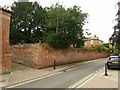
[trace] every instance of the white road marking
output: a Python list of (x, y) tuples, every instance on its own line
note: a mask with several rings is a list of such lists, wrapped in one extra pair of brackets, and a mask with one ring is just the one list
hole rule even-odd
[[(69, 69), (65, 70), (66, 71), (74, 70), (75, 69), (83, 66), (88, 63), (99, 61), (102, 59), (98, 59), (96, 60), (88, 61), (82, 62), (82, 64), (75, 67), (73, 67)], [(103, 57), (103, 59), (104, 59), (104, 58)], [(63, 71), (64, 71), (64, 70), (63, 69)], [(98, 71), (99, 71), (99, 70), (98, 69)]]
[(104, 67), (102, 67), (102, 68), (98, 70), (94, 73), (92, 73), (80, 80), (74, 84), (68, 87), (69, 88), (80, 88), (81, 85), (85, 83), (90, 79), (96, 75), (98, 73), (102, 71)]
[[(57, 71), (59, 72), (55, 73), (48, 75), (39, 77), (35, 79), (23, 81), (24, 82), (20, 82), (17, 84), (18, 83), (8, 86), (4, 86), (7, 88), (11, 88), (19, 86), (25, 84), (38, 80), (43, 79), (48, 77), (53, 76), (57, 74), (63, 73), (64, 70), (61, 70), (62, 71)], [(84, 66), (84, 64), (97, 61), (100, 61), (102, 59), (96, 59), (98, 60), (87, 61), (83, 62), (80, 67), (79, 65), (75, 67), (73, 67), (70, 69), (64, 71), (67, 71), (71, 70)], [(91, 74), (86, 77), (87, 78), (91, 76), (93, 75)], [(81, 81), (82, 82), (80, 79), (79, 83)], [(104, 59), (104, 58), (103, 57), (103, 59)], [(83, 64), (83, 65), (82, 66), (82, 64)], [(93, 72), (93, 74), (94, 74), (94, 73)], [(84, 77), (84, 79), (85, 79), (85, 78)], [(76, 83), (77, 85), (77, 82)]]
[(102, 72), (104, 70), (102, 69), (99, 71), (87, 80), (83, 83), (77, 87), (75, 88), (80, 88), (81, 86), (85, 84), (90, 80), (93, 78), (94, 78), (94, 76), (98, 73)]
[(11, 88), (19, 86), (25, 84), (35, 81), (46, 78), (51, 76), (55, 76), (54, 75), (62, 73), (63, 72), (56, 72), (58, 73), (54, 73), (49, 75), (44, 76), (31, 80), (20, 83), (14, 85), (6, 86), (6, 88)]
[(6, 86), (8, 82), (12, 75), (12, 72), (11, 72), (5, 84), (3, 85)]
[(90, 74), (81, 80), (80, 80), (74, 84), (68, 87), (69, 88), (75, 88), (82, 83), (94, 75), (94, 73), (93, 73), (91, 74)]

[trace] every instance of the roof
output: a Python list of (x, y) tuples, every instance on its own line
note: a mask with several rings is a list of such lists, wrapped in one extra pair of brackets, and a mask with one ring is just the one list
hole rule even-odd
[[(90, 37), (91, 38), (87, 38), (84, 40), (100, 40), (98, 38)], [(101, 39), (100, 41), (102, 41)]]
[(89, 40), (98, 40), (103, 42), (103, 41), (99, 39), (95, 34), (94, 37), (92, 37), (85, 39), (86, 41)]
[(1, 6), (0, 5), (0, 10), (13, 14), (13, 11), (8, 9)]
[(92, 37), (89, 39), (98, 39), (98, 37)]

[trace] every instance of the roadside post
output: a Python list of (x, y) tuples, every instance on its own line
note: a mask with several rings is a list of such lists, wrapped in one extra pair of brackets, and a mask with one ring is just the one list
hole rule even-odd
[(54, 60), (54, 69), (56, 69), (56, 60)]
[(105, 63), (105, 76), (108, 76), (107, 71), (107, 63)]

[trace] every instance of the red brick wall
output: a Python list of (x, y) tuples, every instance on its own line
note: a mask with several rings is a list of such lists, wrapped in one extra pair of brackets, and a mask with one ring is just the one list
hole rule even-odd
[(9, 44), (9, 37), (10, 23), (10, 18), (11, 14), (9, 12), (1, 11), (0, 9), (0, 17), (1, 21), (0, 19), (1, 33), (0, 31), (1, 34), (1, 38), (3, 39), (0, 40), (1, 44), (0, 42), (0, 46), (2, 49), (2, 53), (1, 51), (2, 55), (2, 59), (1, 57), (2, 61), (1, 59), (0, 64), (2, 64), (2, 73), (5, 73), (10, 72), (11, 68), (11, 56), (10, 58), (11, 55), (9, 53), (9, 47), (10, 49)]
[[(2, 14), (0, 14), (0, 75), (2, 72)], [(1, 9), (0, 12), (1, 13), (2, 13)]]
[(104, 52), (101, 53), (96, 51), (87, 51), (79, 49), (74, 48), (70, 48), (62, 50), (56, 50), (52, 48), (51, 48), (47, 45), (31, 44), (28, 44), (24, 45), (17, 45), (11, 46), (12, 58), (13, 61), (17, 62), (22, 63), (31, 67), (37, 68), (41, 68), (46, 67), (53, 66), (53, 61), (56, 60), (57, 65), (70, 63), (74, 62), (78, 62), (81, 61), (94, 59), (106, 57), (108, 56), (108, 54)]

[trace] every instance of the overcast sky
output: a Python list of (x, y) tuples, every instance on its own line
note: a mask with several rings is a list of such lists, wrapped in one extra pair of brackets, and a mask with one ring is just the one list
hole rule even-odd
[[(117, 4), (117, 2), (120, 0), (37, 0), (43, 7), (47, 6), (51, 6), (51, 4), (56, 4), (54, 3), (58, 2), (64, 6), (67, 7), (72, 7), (74, 5), (80, 6), (84, 13), (85, 12), (89, 14), (88, 21), (89, 23), (85, 25), (84, 29), (85, 28), (90, 30), (88, 31), (92, 33), (92, 35), (97, 35), (99, 38), (100, 39), (104, 41), (104, 42), (108, 42), (109, 38), (113, 32), (113, 26), (117, 23), (114, 20), (116, 17), (117, 19), (116, 14), (118, 9)], [(5, 0), (0, 0), (0, 6), (8, 5), (11, 6), (13, 2), (13, 0)], [(28, 0), (31, 1), (36, 1), (34, 0)], [(14, 1), (18, 1), (16, 0), (14, 0)]]

